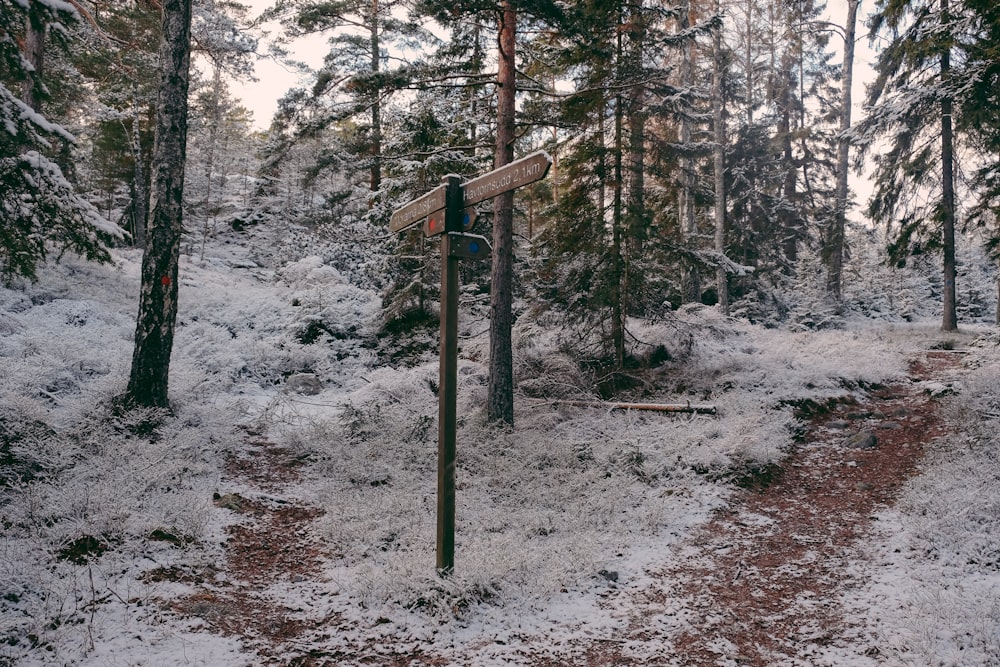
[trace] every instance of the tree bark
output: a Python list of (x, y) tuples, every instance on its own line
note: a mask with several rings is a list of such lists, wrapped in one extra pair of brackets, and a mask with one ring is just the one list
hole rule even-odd
[[(381, 164), (382, 138), (380, 93), (376, 92), (371, 108), (371, 149), (372, 159), (370, 175), (370, 189), (374, 196), (381, 188), (382, 173)], [(372, 73), (377, 76), (380, 72), (381, 58), (379, 27), (379, 0), (372, 0), (370, 34), (370, 53)], [(374, 197), (369, 204), (374, 207), (375, 202)]]
[[(943, 268), (943, 308), (942, 331), (957, 331), (956, 294), (956, 267), (955, 228), (956, 220), (954, 182), (954, 156), (952, 118), (953, 103), (951, 97), (945, 96), (941, 103), (942, 178)], [(950, 43), (945, 45), (940, 61), (941, 79), (946, 82), (950, 75)], [(950, 19), (949, 0), (941, 0), (941, 15), (943, 23)]]
[(848, 178), (850, 143), (845, 133), (850, 129), (852, 120), (852, 93), (856, 24), (860, 0), (848, 0), (848, 12), (844, 28), (844, 42), (843, 71), (837, 159), (836, 208), (827, 241), (826, 253), (828, 262), (827, 291), (835, 306), (837, 314), (843, 313), (843, 298), (842, 294), (843, 282), (843, 265), (848, 193)]
[[(494, 204), (493, 254), (491, 277), (490, 370), (488, 385), (488, 419), (493, 422), (514, 423), (512, 338), (513, 316), (512, 312), (513, 288), (513, 190), (495, 197)], [(502, 0), (498, 34), (499, 60), (498, 79), (497, 128), (494, 169), (513, 161), (516, 80), (515, 58), (516, 14), (509, 0)]]
[(23, 51), (25, 59), (32, 65), (32, 70), (22, 83), (22, 101), (36, 112), (41, 113), (42, 101), (40, 95), (42, 88), (41, 80), (44, 70), (44, 63), (45, 37), (47, 30), (47, 23), (33, 10), (29, 10), (26, 23)]
[[(724, 173), (725, 161), (726, 136), (723, 115), (722, 82), (722, 60), (721, 27), (716, 27), (713, 31), (713, 76), (712, 89), (715, 144), (713, 151), (714, 183), (715, 198), (714, 207), (715, 239), (715, 249), (721, 259), (725, 254), (725, 214), (726, 206)], [(727, 272), (721, 264), (716, 268), (716, 283), (719, 309), (725, 316), (730, 314)], [(720, 0), (715, 1), (715, 13), (721, 15)]]
[(133, 199), (133, 246), (145, 248), (149, 199), (149, 192), (147, 184), (144, 156), (141, 141), (141, 130), (138, 83), (134, 80), (133, 87), (132, 151), (134, 163), (133, 168), (133, 183), (132, 187)]
[(182, 230), (182, 210), (190, 69), (191, 0), (164, 0), (162, 7), (163, 35), (160, 48), (161, 74), (156, 119), (156, 129), (153, 159), (153, 185), (149, 232), (143, 258), (141, 291), (131, 372), (123, 402), (130, 405), (169, 408), (168, 389), (169, 367), (177, 313), (179, 253)]
[[(683, 152), (679, 161), (678, 217), (682, 236), (689, 250), (698, 251), (698, 241), (694, 191), (695, 187), (694, 161), (687, 153), (692, 136), (690, 122), (686, 114), (679, 118), (678, 141)], [(701, 302), (702, 285), (700, 267), (693, 262), (686, 270), (683, 293), (684, 302)], [(693, 86), (694, 73), (693, 56), (694, 43), (684, 45), (681, 50), (679, 68), (679, 77), (682, 89)], [(678, 8), (678, 33), (686, 33), (690, 28), (690, 2), (686, 0)]]
[[(642, 85), (634, 85), (629, 92), (627, 112), (628, 134), (628, 184), (624, 230), (626, 234), (623, 259), (622, 296), (623, 319), (629, 312), (628, 296), (639, 291), (644, 280), (636, 260), (642, 256), (647, 233), (645, 190), (646, 91)], [(638, 77), (643, 65), (643, 46), (646, 38), (645, 20), (640, 9), (632, 8), (629, 23), (626, 57), (629, 77)]]
[[(624, 368), (625, 348), (625, 313), (623, 281), (624, 275), (623, 246), (623, 201), (624, 105), (623, 95), (619, 86), (614, 98), (613, 190), (612, 195), (612, 247), (610, 280), (611, 318), (611, 334), (614, 358), (614, 368), (619, 369)], [(619, 81), (624, 81), (623, 62), (624, 54), (622, 17), (620, 17), (615, 60), (618, 71), (617, 76)]]

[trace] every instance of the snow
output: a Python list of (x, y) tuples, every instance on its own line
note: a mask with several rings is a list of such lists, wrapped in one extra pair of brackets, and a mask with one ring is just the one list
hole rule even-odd
[[(335, 631), (310, 633), (284, 649), (380, 658), (421, 649), (462, 665), (532, 664), (531, 659), (582, 660), (583, 640), (618, 641), (633, 612), (613, 590), (642, 591), (663, 565), (690, 556), (689, 537), (734, 493), (727, 479), (746, 466), (781, 460), (793, 440), (793, 403), (842, 395), (907, 375), (907, 356), (941, 339), (935, 324), (852, 321), (842, 330), (799, 332), (755, 327), (703, 307), (685, 307), (671, 323), (629, 323), (636, 340), (666, 346), (674, 357), (658, 378), (657, 401), (715, 403), (719, 415), (667, 415), (575, 407), (518, 394), (516, 429), (498, 429), (485, 421), (486, 345), (483, 322), (464, 311), (459, 380), (457, 572), (446, 580), (434, 573), (437, 359), (390, 367), (377, 355), (378, 294), (352, 284), (319, 256), (309, 255), (272, 267), (259, 252), (273, 240), (259, 229), (254, 239), (227, 233), (209, 241), (205, 259), (189, 254), (182, 258), (179, 319), (170, 377), (175, 416), (160, 421), (154, 438), (137, 435), (143, 417), (112, 417), (107, 404), (124, 387), (130, 358), (141, 261), (138, 251), (117, 249), (115, 266), (96, 266), (71, 257), (39, 271), (39, 282), (0, 289), (0, 435), (16, 434), (9, 455), (30, 479), (0, 487), (0, 582), (0, 663), (23, 665), (260, 665), (256, 644), (220, 635), (207, 623), (179, 614), (170, 603), (196, 591), (190, 579), (150, 579), (151, 571), (214, 572), (218, 582), (228, 581), (222, 556), (229, 526), (247, 519), (211, 502), (216, 492), (271, 502), (313, 503), (324, 512), (310, 527), (329, 558), (303, 581), (279, 577), (264, 592), (266, 599), (312, 618), (343, 618)], [(850, 588), (839, 603), (860, 622), (852, 642), (823, 647), (815, 665), (999, 664), (1000, 473), (995, 454), (1000, 394), (996, 343), (986, 335), (969, 356), (970, 369), (948, 400), (959, 437), (935, 445), (898, 505), (879, 514), (871, 541), (859, 546)], [(264, 491), (225, 474), (225, 457), (244, 453), (246, 428), (260, 432), (307, 463), (295, 485)], [(571, 396), (582, 392), (575, 368), (560, 356), (558, 332), (521, 324), (516, 349), (518, 375), (525, 387), (566, 387)], [(666, 598), (651, 617), (651, 632), (667, 639), (690, 625), (683, 599)], [(82, 562), (55, 555), (86, 535), (109, 536), (109, 549)], [(315, 373), (324, 387), (315, 397), (286, 392), (283, 382), (294, 373)], [(669, 647), (626, 643), (621, 654), (669, 664)], [(157, 528), (191, 539), (183, 549), (146, 538)], [(987, 331), (970, 325), (963, 341)], [(311, 324), (320, 337), (306, 343)]]

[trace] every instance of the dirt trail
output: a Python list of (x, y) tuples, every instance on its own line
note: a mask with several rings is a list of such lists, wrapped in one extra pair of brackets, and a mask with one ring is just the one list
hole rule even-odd
[[(514, 663), (542, 666), (681, 665), (688, 667), (723, 665), (811, 665), (810, 657), (844, 635), (845, 625), (837, 604), (837, 593), (854, 584), (849, 577), (858, 542), (870, 533), (872, 514), (893, 501), (922, 458), (924, 445), (947, 432), (929, 381), (946, 381), (961, 365), (960, 352), (940, 350), (921, 353), (911, 362), (909, 379), (870, 391), (862, 401), (846, 400), (800, 406), (808, 415), (799, 443), (778, 467), (763, 471), (746, 490), (690, 538), (663, 569), (649, 573), (655, 583), (641, 590), (618, 588), (606, 602), (611, 608), (632, 610), (627, 629), (613, 640), (582, 639), (568, 648), (574, 657), (561, 660), (546, 649), (529, 658), (542, 645), (527, 648)], [(280, 499), (280, 488), (298, 479), (297, 463), (286, 450), (251, 434), (248, 454), (228, 464), (227, 476), (261, 490), (268, 501), (251, 501), (233, 494), (215, 499), (218, 504), (245, 515), (248, 520), (231, 528), (223, 581), (208, 576), (192, 582), (200, 592), (173, 603), (175, 612), (204, 619), (217, 633), (240, 636), (258, 649), (263, 664), (292, 664), (302, 667), (343, 664), (445, 665), (445, 659), (417, 651), (404, 655), (382, 655), (374, 646), (361, 646), (349, 656), (310, 645), (312, 639), (343, 630), (341, 618), (310, 619), (310, 613), (276, 604), (267, 594), (268, 585), (282, 581), (292, 584), (315, 577), (325, 556), (308, 528), (321, 511), (291, 499)], [(460, 664), (475, 665), (474, 655)]]
[[(961, 353), (941, 350), (923, 353), (911, 362), (909, 379), (872, 391), (866, 400), (814, 405), (800, 442), (770, 479), (763, 479), (696, 533), (675, 563), (654, 574), (657, 584), (639, 592), (628, 632), (617, 645), (591, 647), (586, 665), (765, 665), (811, 665), (810, 657), (842, 635), (845, 623), (836, 604), (837, 592), (852, 584), (849, 565), (859, 540), (869, 534), (872, 514), (893, 501), (922, 458), (924, 445), (947, 432), (934, 393), (946, 385), (932, 385), (927, 381), (945, 381), (961, 364)], [(662, 660), (650, 660), (651, 643), (662, 643)], [(644, 655), (629, 655), (628, 645), (644, 644)]]
[(172, 610), (185, 616), (201, 618), (215, 632), (228, 636), (237, 636), (257, 647), (263, 664), (275, 664), (269, 656), (283, 650), (283, 645), (330, 622), (330, 618), (304, 620), (306, 610), (277, 602), (268, 590), (271, 586), (293, 585), (316, 575), (326, 555), (310, 530), (310, 524), (323, 513), (317, 508), (282, 496), (282, 488), (299, 481), (298, 462), (287, 450), (251, 432), (246, 437), (246, 449), (242, 456), (228, 459), (225, 471), (226, 478), (248, 485), (261, 494), (255, 499), (232, 493), (216, 496), (215, 504), (243, 516), (245, 521), (229, 527), (225, 565), (217, 571), (194, 573), (163, 573), (161, 578), (171, 578), (195, 585), (198, 592), (178, 599), (171, 604)]

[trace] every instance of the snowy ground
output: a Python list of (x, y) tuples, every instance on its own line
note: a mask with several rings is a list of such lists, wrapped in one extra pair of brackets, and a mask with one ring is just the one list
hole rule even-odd
[[(222, 635), (208, 614), (179, 614), (170, 603), (211, 586), (239, 586), (223, 560), (233, 526), (250, 520), (217, 500), (237, 496), (262, 505), (307, 504), (320, 512), (307, 531), (326, 557), (310, 577), (278, 577), (263, 595), (307, 618), (338, 618), (337, 632), (306, 634), (286, 646), (287, 656), (341, 655), (333, 664), (383, 664), (357, 651), (377, 644), (386, 655), (428, 650), (462, 664), (518, 664), (518, 647), (543, 639), (554, 651), (580, 637), (614, 639), (624, 620), (600, 604), (609, 588), (642, 587), (652, 570), (678, 556), (677, 546), (737, 493), (733, 479), (785, 456), (795, 432), (792, 404), (845, 394), (904, 376), (910, 355), (934, 345), (971, 345), (961, 396), (946, 398), (956, 435), (932, 445), (921, 475), (910, 482), (896, 506), (884, 509), (852, 572), (864, 585), (843, 595), (844, 614), (859, 619), (857, 650), (832, 655), (830, 664), (997, 665), (1000, 661), (1000, 470), (996, 453), (1000, 403), (1000, 339), (989, 327), (964, 326), (963, 334), (944, 337), (934, 325), (854, 321), (845, 330), (804, 333), (760, 329), (701, 308), (685, 309), (668, 325), (635, 325), (639, 340), (665, 346), (676, 358), (653, 377), (653, 401), (715, 403), (718, 416), (674, 416), (566, 406), (547, 397), (581, 398), (584, 381), (560, 353), (552, 331), (522, 329), (515, 356), (521, 385), (514, 431), (495, 430), (483, 420), (486, 343), (483, 323), (465, 315), (459, 373), (459, 476), (456, 575), (445, 581), (434, 574), (437, 359), (397, 368), (380, 365), (375, 328), (379, 296), (349, 285), (336, 271), (309, 257), (283, 267), (259, 266), (253, 245), (241, 245), (234, 237), (182, 262), (179, 324), (171, 370), (171, 392), (176, 412), (150, 433), (140, 429), (144, 417), (114, 418), (107, 404), (124, 387), (132, 347), (140, 255), (118, 251), (116, 267), (98, 267), (72, 259), (41, 271), (39, 283), (0, 289), (0, 526), (0, 665), (259, 665), (263, 639)], [(246, 484), (227, 473), (227, 462), (246, 455), (250, 431), (290, 451), (301, 464), (294, 482), (277, 489)], [(303, 376), (323, 382), (315, 396), (289, 392), (289, 378)], [(879, 656), (863, 655), (873, 643), (881, 647)]]

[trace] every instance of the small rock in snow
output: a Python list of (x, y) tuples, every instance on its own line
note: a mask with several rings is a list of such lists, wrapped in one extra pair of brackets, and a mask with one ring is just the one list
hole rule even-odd
[(931, 397), (936, 398), (955, 393), (955, 389), (951, 385), (933, 381), (923, 382), (922, 384), (924, 392), (930, 395)]
[(315, 374), (307, 373), (299, 373), (291, 376), (286, 380), (285, 392), (288, 392), (306, 395), (315, 395), (320, 393), (323, 387), (322, 383)]
[(850, 449), (871, 450), (876, 448), (877, 444), (877, 436), (871, 431), (865, 430), (851, 436), (845, 441), (844, 446)]

